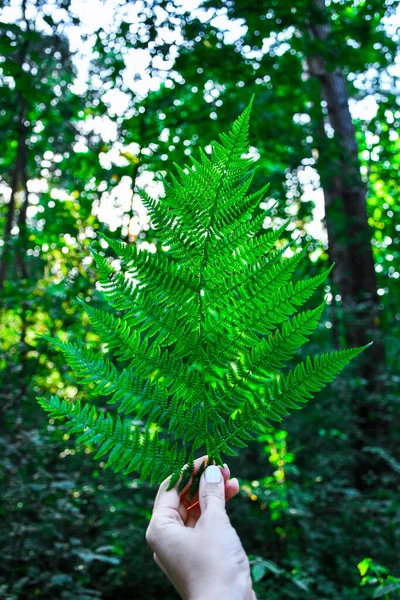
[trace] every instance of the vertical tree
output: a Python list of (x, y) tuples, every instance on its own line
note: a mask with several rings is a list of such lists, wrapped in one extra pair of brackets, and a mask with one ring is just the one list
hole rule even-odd
[[(9, 189), (10, 196), (8, 202), (3, 201), (4, 228), (3, 233), (4, 243), (0, 261), (0, 290), (2, 290), (8, 278), (25, 280), (29, 277), (27, 250), (28, 237), (27, 220), (29, 203), (28, 180), (42, 177), (44, 154), (48, 149), (48, 140), (52, 141), (52, 155), (57, 153), (62, 157), (75, 141), (75, 133), (71, 127), (71, 122), (76, 115), (77, 97), (69, 90), (74, 71), (67, 42), (64, 36), (57, 31), (57, 27), (51, 17), (45, 14), (41, 16), (44, 25), (53, 30), (51, 34), (37, 29), (28, 14), (26, 0), (21, 3), (21, 17), (13, 24), (5, 23), (0, 26), (0, 40), (2, 59), (0, 81), (1, 94), (0, 107), (2, 125), (0, 143), (4, 150), (0, 170), (0, 179)], [(57, 169), (54, 162), (47, 171), (49, 175)]]
[[(387, 429), (379, 395), (385, 357), (380, 324), (380, 309), (371, 244), (373, 233), (368, 223), (367, 202), (367, 181), (361, 176), (361, 164), (358, 141), (366, 134), (360, 129), (356, 129), (350, 110), (350, 99), (359, 100), (380, 90), (378, 101), (394, 103), (393, 95), (381, 93), (379, 78), (388, 68), (396, 53), (396, 44), (383, 27), (384, 18), (393, 13), (394, 2), (341, 3), (318, 0), (303, 0), (294, 6), (279, 1), (258, 3), (250, 7), (242, 0), (230, 2), (209, 0), (202, 5), (214, 13), (206, 22), (195, 21), (188, 14), (185, 30), (189, 39), (187, 51), (183, 50), (176, 64), (190, 88), (196, 81), (190, 73), (199, 72), (200, 86), (208, 87), (210, 80), (219, 91), (215, 96), (220, 102), (210, 100), (210, 108), (222, 119), (226, 118), (234, 92), (238, 97), (255, 90), (260, 121), (256, 126), (257, 134), (281, 158), (286, 154), (287, 168), (295, 170), (309, 155), (318, 172), (324, 194), (329, 257), (336, 264), (333, 274), (334, 295), (340, 294), (341, 329), (349, 345), (358, 344), (372, 339), (374, 343), (357, 374), (370, 394), (356, 393), (353, 402), (358, 431), (355, 441), (358, 450), (365, 446), (384, 443)], [(211, 17), (236, 18), (245, 30), (234, 44), (223, 44), (223, 35)], [(359, 461), (355, 468), (355, 482), (361, 488), (370, 461), (359, 451)], [(357, 79), (366, 72), (372, 59), (378, 75), (363, 86), (357, 85)], [(235, 84), (224, 75), (223, 70), (234, 64), (239, 75)], [(303, 120), (301, 128), (295, 125)]]
[[(330, 17), (324, 0), (313, 0), (310, 4), (308, 15), (308, 26), (304, 33), (306, 41), (306, 62), (310, 75), (316, 77), (320, 83), (321, 99), (326, 103), (329, 123), (335, 135), (331, 144), (325, 133), (325, 128), (316, 131), (320, 156), (319, 169), (325, 200), (329, 256), (336, 266), (333, 272), (333, 280), (342, 298), (344, 329), (348, 345), (364, 343), (369, 339), (375, 341), (368, 357), (364, 357), (359, 370), (360, 374), (367, 382), (367, 390), (373, 393), (383, 389), (381, 379), (385, 357), (379, 314), (380, 308), (371, 242), (372, 230), (368, 224), (367, 205), (367, 184), (361, 178), (359, 151), (354, 124), (350, 113), (348, 87), (342, 64), (337, 64), (336, 53), (337, 40), (333, 39)], [(356, 442), (359, 456), (355, 471), (355, 482), (358, 488), (365, 486), (364, 476), (368, 473), (370, 458), (362, 453), (363, 446), (373, 443), (379, 434), (387, 433), (387, 422), (376, 406), (378, 399), (377, 393), (366, 397), (356, 399), (356, 411), (360, 433)]]
[(361, 176), (359, 152), (355, 128), (351, 117), (346, 79), (343, 68), (335, 63), (335, 42), (331, 38), (331, 28), (324, 0), (314, 0), (310, 7), (309, 15), (308, 30), (304, 32), (308, 45), (307, 63), (310, 74), (318, 79), (320, 84), (322, 100), (326, 102), (330, 124), (334, 132), (334, 143), (330, 143), (326, 135), (320, 134), (318, 139), (321, 157), (319, 166), (326, 204), (326, 219), (328, 234), (330, 257), (336, 264), (334, 279), (340, 292), (345, 311), (344, 315), (346, 336), (349, 344), (357, 343), (371, 336), (375, 344), (369, 360), (369, 379), (374, 379), (384, 360), (384, 352), (379, 325), (379, 305), (371, 242), (372, 232), (369, 226), (366, 203), (367, 187)]

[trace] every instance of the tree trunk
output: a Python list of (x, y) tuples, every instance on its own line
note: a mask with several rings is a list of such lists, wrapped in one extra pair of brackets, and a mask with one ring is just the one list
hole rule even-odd
[[(18, 110), (17, 121), (17, 148), (15, 161), (11, 176), (11, 192), (10, 201), (8, 206), (6, 222), (3, 239), (4, 243), (2, 255), (0, 259), (0, 293), (2, 290), (7, 277), (8, 268), (13, 256), (13, 242), (11, 234), (14, 221), (16, 205), (16, 195), (20, 188), (23, 190), (25, 195), (23, 204), (21, 208), (20, 223), (23, 227), (22, 247), (20, 252), (17, 251), (15, 259), (21, 263), (21, 273), (24, 278), (26, 277), (26, 271), (24, 251), (26, 243), (26, 214), (28, 202), (26, 165), (27, 159), (27, 150), (26, 143), (27, 131), (25, 123), (25, 115), (26, 111), (25, 100), (18, 87), (18, 76), (15, 76), (17, 95), (17, 103)], [(22, 44), (18, 53), (17, 63), (21, 73), (27, 55), (29, 40), (28, 35)], [(23, 0), (21, 5), (22, 13), (26, 28), (26, 33), (30, 34), (30, 25), (26, 15), (27, 7), (27, 0)]]
[[(329, 252), (330, 257), (336, 264), (333, 274), (333, 279), (339, 291), (343, 308), (344, 332), (349, 346), (362, 346), (371, 341), (375, 342), (359, 360), (358, 374), (367, 381), (366, 387), (369, 394), (359, 394), (355, 408), (359, 432), (355, 445), (358, 452), (358, 463), (355, 469), (355, 484), (360, 488), (364, 488), (366, 475), (370, 467), (371, 459), (365, 460), (362, 448), (369, 445), (376, 445), (379, 439), (387, 430), (387, 426), (376, 405), (376, 396), (381, 386), (381, 376), (385, 358), (382, 337), (379, 324), (379, 303), (371, 243), (372, 233), (368, 224), (366, 201), (367, 190), (361, 178), (357, 143), (349, 106), (345, 75), (340, 67), (327, 68), (325, 59), (320, 53), (311, 53), (306, 62), (310, 75), (317, 77), (320, 83), (322, 99), (326, 101), (330, 124), (334, 131), (334, 137), (331, 141), (325, 134), (319, 138), (321, 184), (324, 190)], [(324, 50), (330, 46), (330, 26), (324, 0), (311, 0), (308, 36), (312, 47), (316, 40)]]
[(21, 205), (18, 219), (19, 237), (16, 252), (16, 259), (18, 263), (20, 271), (20, 275), (25, 281), (28, 277), (28, 271), (26, 261), (26, 257), (28, 241), (27, 218), (27, 212), (29, 204), (27, 168), (26, 161), (26, 143), (24, 142), (23, 152), (24, 156), (21, 167), (21, 184), (24, 197), (23, 201)]
[(18, 140), (16, 156), (11, 176), (11, 195), (7, 210), (7, 216), (3, 239), (4, 240), (3, 251), (0, 261), (0, 293), (2, 290), (7, 277), (7, 271), (13, 256), (13, 242), (11, 233), (14, 222), (16, 205), (16, 194), (20, 189), (24, 189), (25, 196), (24, 203), (27, 203), (27, 191), (24, 187), (26, 183), (26, 129), (24, 123), (24, 107), (21, 101), (18, 117)]

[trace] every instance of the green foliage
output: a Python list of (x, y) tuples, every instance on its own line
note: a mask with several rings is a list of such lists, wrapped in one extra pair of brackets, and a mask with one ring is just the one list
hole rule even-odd
[(387, 600), (400, 597), (400, 578), (391, 575), (386, 567), (378, 564), (371, 558), (365, 558), (357, 565), (361, 578), (360, 586), (367, 586), (373, 589), (371, 597), (374, 598), (383, 598)]
[[(309, 192), (332, 173), (338, 150), (317, 80), (305, 74), (307, 50), (321, 51), (334, 69), (341, 67), (346, 75), (364, 183), (368, 189), (367, 208), (381, 308), (379, 318), (386, 349), (385, 390), (371, 395), (367, 376), (358, 374), (359, 359), (282, 428), (267, 432), (226, 462), (241, 484), (240, 496), (226, 506), (247, 552), (255, 557), (258, 600), (366, 600), (399, 573), (399, 374), (400, 323), (399, 302), (399, 112), (393, 67), (399, 47), (394, 0), (326, 2), (333, 42), (318, 48), (308, 34), (310, 1), (250, 3), (243, 0), (209, 0), (209, 14), (223, 12), (236, 39), (220, 30), (220, 19), (198, 18), (162, 0), (135, 3), (135, 19), (118, 3), (107, 3), (106, 28), (97, 19), (86, 43), (80, 46), (91, 71), (83, 88), (81, 52), (68, 51), (70, 33), (84, 41), (88, 26), (83, 3), (4, 0), (1, 7), (0, 42), (0, 237), (4, 240), (8, 218), (12, 218), (9, 244), (0, 248), (7, 270), (0, 301), (0, 546), (0, 597), (15, 600), (176, 599), (176, 594), (154, 561), (142, 538), (154, 503), (154, 490), (131, 475), (116, 474), (93, 461), (93, 446), (74, 447), (66, 425), (46, 420), (34, 397), (53, 394), (64, 400), (91, 401), (99, 407), (110, 401), (111, 416), (125, 403), (121, 413), (135, 419), (145, 397), (128, 364), (109, 361), (121, 374), (116, 391), (107, 385), (99, 392), (94, 381), (77, 387), (59, 350), (39, 336), (46, 332), (68, 342), (83, 341), (101, 381), (103, 349), (75, 300), (77, 295), (104, 309), (104, 296), (95, 288), (96, 272), (87, 250), (100, 231), (134, 243), (158, 242), (134, 192), (152, 174), (204, 146), (231, 123), (234, 112), (245, 107), (251, 92), (257, 96), (252, 122), (260, 157), (251, 190), (268, 181), (275, 205), (269, 209), (268, 227), (289, 219), (281, 244), (307, 231), (311, 261), (303, 261), (302, 281), (284, 287), (283, 299), (305, 292), (304, 284), (324, 287), (327, 303), (319, 327), (294, 361), (345, 345), (344, 304), (336, 287), (324, 277), (329, 253), (319, 221), (322, 198)], [(386, 414), (388, 429), (380, 431), (372, 417), (369, 440), (360, 433), (356, 407), (359, 399)], [(366, 572), (371, 581), (361, 586), (357, 565), (367, 555), (394, 574)], [(132, 280), (115, 271), (96, 245), (106, 273), (98, 272), (111, 293), (117, 277), (128, 286)], [(354, 469), (366, 444), (368, 489), (360, 490), (354, 486)], [(267, 201), (254, 211), (254, 219), (236, 228), (238, 237), (264, 221)], [(145, 71), (132, 73), (132, 56), (141, 47), (152, 59)], [(119, 318), (130, 298), (130, 287), (122, 296), (117, 289), (112, 304)], [(343, 225), (343, 211), (331, 212), (331, 224), (339, 234)], [(19, 170), (16, 204), (8, 202), (15, 171)], [(249, 306), (258, 320), (266, 316), (256, 298)], [(162, 261), (167, 255), (159, 249), (149, 260)], [(154, 317), (167, 318), (161, 304)], [(349, 238), (344, 237), (341, 248), (347, 254)], [(373, 365), (372, 351), (361, 357)], [(26, 150), (26, 169), (18, 160)], [(369, 468), (378, 458), (380, 469)], [(25, 179), (30, 190), (24, 199)], [(145, 327), (145, 317), (134, 327)], [(126, 111), (118, 100), (126, 98)]]
[(171, 175), (172, 184), (164, 180), (165, 197), (158, 201), (143, 193), (142, 199), (149, 213), (161, 248), (156, 254), (104, 237), (123, 267), (117, 272), (98, 251), (93, 252), (99, 271), (103, 292), (117, 313), (109, 312), (85, 305), (91, 324), (114, 358), (126, 366), (120, 371), (107, 355), (55, 339), (54, 343), (64, 354), (79, 382), (89, 386), (92, 394), (111, 395), (110, 403), (116, 404), (119, 415), (115, 417), (89, 404), (71, 403), (53, 396), (49, 402), (41, 398), (40, 405), (54, 417), (67, 417), (71, 433), (82, 433), (77, 441), (90, 447), (100, 445), (96, 458), (109, 454), (106, 466), (126, 474), (138, 471), (142, 480), (160, 481), (172, 472), (171, 487), (182, 477), (181, 485), (188, 481), (195, 452), (204, 446), (210, 462), (222, 464), (222, 454), (233, 456), (258, 434), (310, 399), (337, 375), (347, 363), (365, 348), (338, 351), (307, 359), (285, 374), (281, 371), (317, 328), (325, 304), (296, 314), (327, 274), (293, 284), (292, 275), (308, 248), (298, 252), (294, 245), (289, 256), (276, 244), (286, 226), (261, 234), (262, 220), (253, 214), (265, 194), (267, 186), (254, 193), (248, 193), (254, 176), (253, 159), (248, 157), (248, 133), (251, 103), (234, 124), (229, 134), (220, 134), (220, 142), (212, 142), (211, 157), (200, 151), (200, 161), (191, 157), (191, 166), (176, 167), (177, 176)]

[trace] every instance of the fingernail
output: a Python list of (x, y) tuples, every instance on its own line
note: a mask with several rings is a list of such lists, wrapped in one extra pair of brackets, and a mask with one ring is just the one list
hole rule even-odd
[(205, 479), (207, 483), (211, 483), (216, 484), (220, 483), (222, 480), (222, 475), (220, 470), (217, 466), (213, 465), (210, 466), (205, 469)]

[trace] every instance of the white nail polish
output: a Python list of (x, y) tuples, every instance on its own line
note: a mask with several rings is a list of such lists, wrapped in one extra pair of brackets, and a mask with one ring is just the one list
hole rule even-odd
[(207, 483), (211, 483), (216, 484), (220, 483), (222, 480), (222, 475), (220, 470), (217, 466), (213, 465), (210, 466), (205, 469), (205, 479)]

